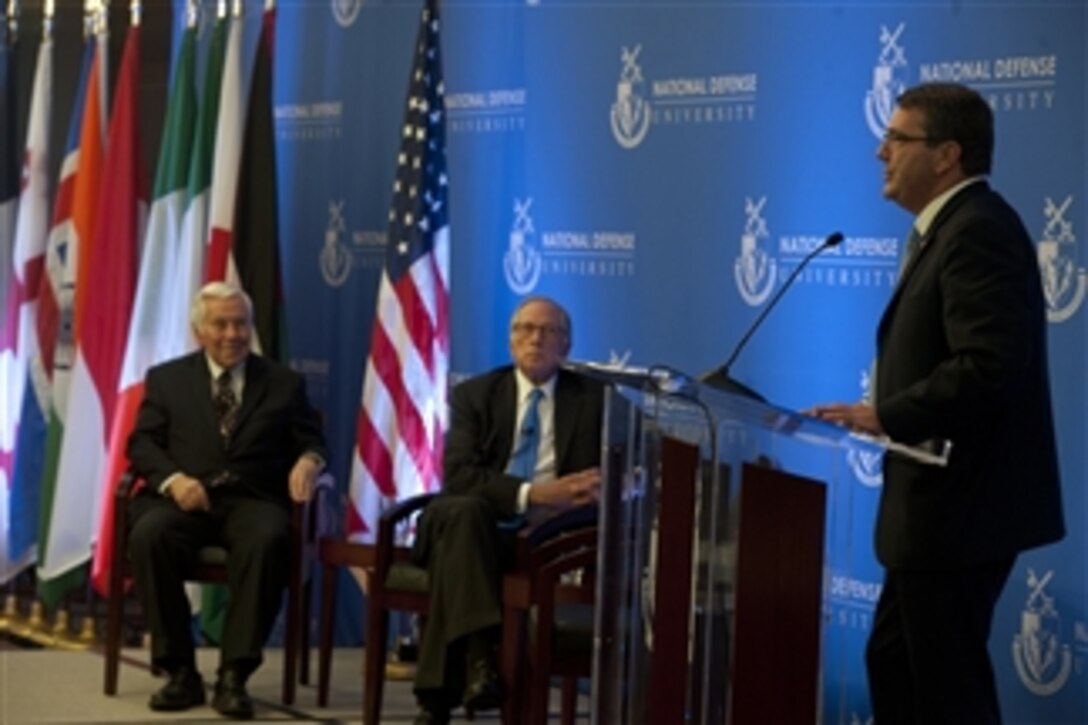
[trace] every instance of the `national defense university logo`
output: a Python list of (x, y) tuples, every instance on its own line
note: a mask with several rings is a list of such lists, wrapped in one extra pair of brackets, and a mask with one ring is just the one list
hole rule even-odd
[(1028, 598), (1021, 615), (1020, 632), (1013, 636), (1012, 653), (1016, 671), (1023, 685), (1031, 692), (1040, 696), (1049, 696), (1058, 692), (1067, 681), (1071, 671), (1072, 656), (1070, 646), (1061, 642), (1061, 618), (1055, 607), (1055, 599), (1044, 590), (1053, 577), (1053, 569), (1040, 578), (1030, 567), (1027, 575)]
[(326, 230), (324, 243), (319, 256), (319, 264), (323, 279), (331, 287), (340, 287), (347, 279), (352, 267), (352, 259), (350, 250), (342, 240), (342, 236), (346, 230), (346, 225), (343, 215), (344, 200), (330, 200), (328, 207), (329, 218)]
[[(856, 440), (851, 440), (846, 449), (847, 463), (860, 483), (868, 488), (876, 488), (881, 486), (883, 482), (883, 458), (884, 452), (878, 447)], [(868, 369), (863, 369), (860, 374), (860, 386), (862, 390), (862, 399), (871, 402), (873, 398), (872, 387), (874, 383), (873, 377)]]
[(345, 28), (349, 27), (354, 24), (359, 14), (363, 4), (363, 0), (330, 0), (332, 14), (338, 25)]
[(867, 91), (864, 105), (867, 123), (871, 131), (878, 140), (883, 138), (889, 120), (895, 108), (897, 98), (903, 93), (906, 87), (905, 77), (907, 66), (906, 56), (903, 47), (899, 45), (899, 40), (905, 28), (905, 23), (900, 23), (893, 31), (881, 25), (880, 39), (881, 49), (873, 74), (872, 88)]
[(734, 273), (736, 285), (741, 296), (747, 304), (754, 307), (760, 305), (766, 300), (774, 286), (777, 274), (777, 264), (775, 259), (769, 255), (767, 251), (759, 246), (759, 240), (769, 237), (766, 220), (762, 216), (762, 210), (766, 202), (766, 195), (754, 202), (751, 198), (746, 198), (745, 203), (746, 220), (744, 233), (741, 235), (740, 252), (734, 263)]
[(1064, 218), (1073, 200), (1071, 195), (1058, 205), (1047, 196), (1044, 203), (1044, 213), (1046, 220), (1042, 233), (1042, 237), (1037, 246), (1037, 260), (1040, 268), (1048, 320), (1053, 323), (1064, 322), (1074, 315), (1080, 307), (1084, 299), (1088, 275), (1084, 267), (1077, 268), (1077, 241), (1073, 231), (1073, 223)]
[(641, 51), (641, 44), (631, 49), (624, 47), (621, 52), (621, 61), (623, 65), (616, 88), (616, 100), (611, 106), (610, 116), (612, 132), (619, 145), (626, 149), (632, 149), (638, 146), (646, 136), (651, 122), (652, 110), (650, 104), (644, 97), (645, 83), (641, 68), (638, 64), (638, 56)]
[(541, 255), (534, 245), (533, 239), (535, 235), (532, 218), (529, 213), (533, 198), (528, 198), (523, 201), (514, 199), (514, 221), (509, 237), (509, 247), (504, 255), (503, 262), (504, 273), (509, 286), (515, 294), (526, 295), (534, 289), (539, 280), (542, 269), (542, 260)]

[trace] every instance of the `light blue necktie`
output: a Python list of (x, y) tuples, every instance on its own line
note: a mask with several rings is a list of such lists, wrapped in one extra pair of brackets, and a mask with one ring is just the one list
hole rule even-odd
[(530, 394), (529, 405), (522, 420), (516, 445), (512, 453), (506, 472), (527, 481), (531, 481), (535, 472), (537, 456), (540, 440), (540, 430), (538, 409), (540, 400), (543, 396), (543, 391), (535, 387)]

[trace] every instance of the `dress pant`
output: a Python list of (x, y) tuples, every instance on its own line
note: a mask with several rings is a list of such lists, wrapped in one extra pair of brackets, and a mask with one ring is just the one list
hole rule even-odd
[(1001, 722), (993, 671), (987, 648), (995, 605), (1011, 571), (1015, 558), (959, 569), (928, 571), (888, 569), (865, 654), (875, 725), (937, 725), (941, 723), (982, 725)]
[(424, 629), (414, 689), (421, 699), (435, 701), (450, 707), (457, 705), (464, 688), (465, 664), (463, 642), (466, 635), (478, 632), (496, 632), (501, 621), (500, 576), (513, 560), (514, 530), (500, 531), (496, 512), (492, 504), (478, 496), (444, 494), (429, 502), (420, 520), (413, 555), (416, 564), (428, 568), (430, 588), (430, 613)]
[(181, 665), (195, 665), (190, 605), (184, 587), (185, 577), (197, 561), (197, 550), (208, 545), (222, 546), (228, 551), (227, 566), (229, 597), (221, 645), (220, 669), (235, 669), (245, 678), (262, 662), (262, 649), (279, 611), (288, 576), (287, 562), (290, 555), (290, 516), (286, 506), (269, 500), (257, 499), (226, 486), (211, 490), (209, 512), (183, 512), (171, 500), (152, 491), (143, 491), (130, 504), (128, 552), (137, 591), (152, 638), (152, 663), (170, 671)]

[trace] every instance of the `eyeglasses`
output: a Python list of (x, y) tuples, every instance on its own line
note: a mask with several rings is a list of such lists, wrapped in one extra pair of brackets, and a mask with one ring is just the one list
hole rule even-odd
[(539, 331), (544, 338), (554, 338), (566, 333), (564, 329), (558, 326), (550, 324), (544, 324), (540, 325), (528, 322), (517, 322), (512, 325), (512, 331), (514, 335), (521, 337), (531, 337)]
[(913, 135), (898, 131), (894, 129), (887, 129), (882, 138), (882, 144), (899, 143), (921, 142), (930, 143), (934, 143), (939, 140), (928, 136), (924, 136)]

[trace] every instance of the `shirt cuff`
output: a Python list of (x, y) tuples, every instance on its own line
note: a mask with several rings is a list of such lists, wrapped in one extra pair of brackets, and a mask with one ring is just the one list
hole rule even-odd
[(523, 482), (518, 489), (516, 503), (516, 514), (525, 514), (529, 507), (529, 491), (531, 483), (527, 482)]
[(173, 481), (182, 475), (180, 472), (176, 472), (165, 479), (160, 485), (158, 489), (159, 495), (167, 496), (169, 495), (168, 490)]

